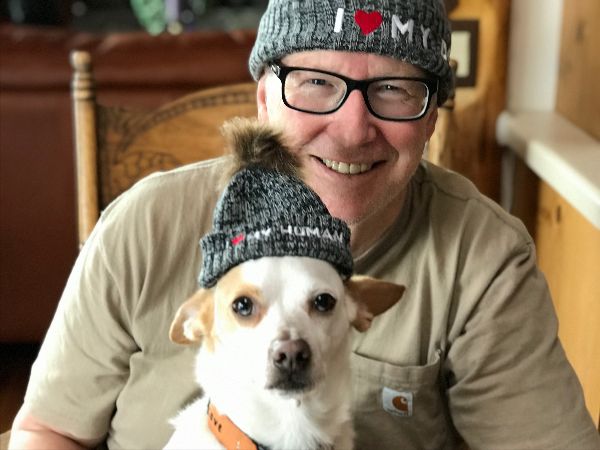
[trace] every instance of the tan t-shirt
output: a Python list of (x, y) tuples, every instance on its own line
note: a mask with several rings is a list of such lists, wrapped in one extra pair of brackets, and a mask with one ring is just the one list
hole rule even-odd
[[(557, 322), (544, 279), (536, 267), (533, 245), (521, 223), (477, 192), (473, 185), (461, 176), (423, 163), (413, 178), (403, 211), (397, 222), (369, 252), (356, 260), (356, 271), (406, 284), (407, 290), (401, 302), (376, 319), (367, 334), (356, 333), (352, 358), (357, 449), (421, 449), (458, 448), (463, 439), (473, 448), (535, 449), (600, 448), (600, 441), (584, 405), (581, 389), (557, 339)], [(213, 209), (219, 194), (216, 185), (224, 166), (222, 160), (214, 160), (151, 176), (136, 185), (107, 208), (78, 258), (33, 371), (25, 401), (39, 419), (82, 438), (96, 438), (108, 434), (107, 445), (112, 448), (162, 448), (172, 431), (166, 420), (200, 392), (193, 379), (194, 348), (175, 345), (168, 340), (169, 325), (179, 305), (196, 289), (201, 260), (199, 239), (210, 229)]]

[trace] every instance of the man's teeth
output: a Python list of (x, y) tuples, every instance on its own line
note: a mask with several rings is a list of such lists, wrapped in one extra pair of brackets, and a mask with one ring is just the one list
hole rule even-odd
[(339, 162), (326, 159), (322, 159), (323, 163), (329, 168), (339, 173), (344, 174), (358, 174), (363, 173), (371, 169), (372, 164), (359, 164)]

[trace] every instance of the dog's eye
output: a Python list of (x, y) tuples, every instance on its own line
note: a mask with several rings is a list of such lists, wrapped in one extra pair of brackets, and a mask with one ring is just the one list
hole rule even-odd
[(316, 296), (313, 302), (313, 305), (316, 310), (320, 312), (326, 312), (330, 311), (334, 308), (336, 303), (336, 299), (331, 295), (327, 293), (323, 293)]
[(254, 309), (254, 305), (252, 300), (247, 297), (239, 297), (233, 301), (232, 306), (233, 311), (240, 316), (247, 317), (251, 315)]

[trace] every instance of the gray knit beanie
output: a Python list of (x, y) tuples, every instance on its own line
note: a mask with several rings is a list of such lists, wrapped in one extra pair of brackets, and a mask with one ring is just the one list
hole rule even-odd
[(296, 52), (320, 49), (373, 53), (396, 58), (422, 68), (439, 78), (438, 105), (444, 103), (453, 87), (453, 74), (449, 64), (451, 37), (450, 26), (442, 0), (270, 0), (259, 26), (257, 38), (249, 60), (250, 72), (256, 81), (260, 78), (266, 64)]
[(215, 208), (212, 231), (201, 239), (203, 263), (199, 279), (200, 285), (207, 288), (213, 286), (223, 274), (233, 267), (245, 261), (266, 256), (303, 256), (321, 259), (333, 265), (344, 279), (352, 274), (353, 262), (350, 250), (350, 230), (344, 222), (331, 216), (317, 194), (298, 178), (256, 165), (251, 165), (236, 173), (226, 187)]

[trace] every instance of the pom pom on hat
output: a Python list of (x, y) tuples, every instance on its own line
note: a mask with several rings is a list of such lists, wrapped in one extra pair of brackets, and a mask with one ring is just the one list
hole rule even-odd
[(345, 279), (352, 274), (353, 262), (350, 250), (350, 230), (344, 222), (331, 216), (327, 209), (316, 193), (298, 177), (300, 170), (297, 160), (284, 144), (281, 135), (268, 126), (251, 121), (238, 120), (224, 125), (224, 131), (235, 156), (235, 173), (219, 199), (214, 212), (212, 229), (200, 242), (203, 258), (199, 281), (202, 287), (211, 287), (231, 268), (245, 261), (266, 256), (302, 256), (320, 259), (330, 263)]

